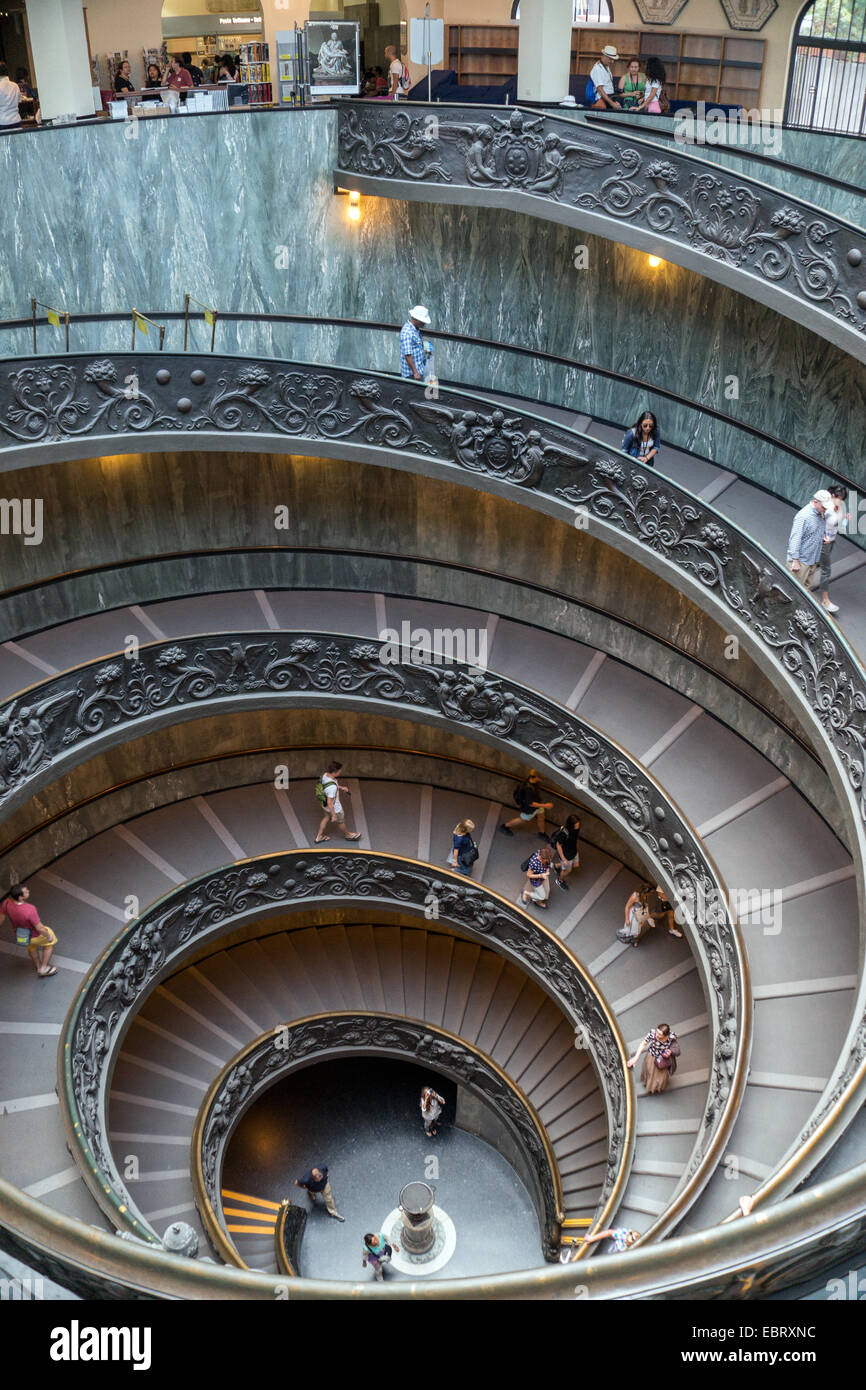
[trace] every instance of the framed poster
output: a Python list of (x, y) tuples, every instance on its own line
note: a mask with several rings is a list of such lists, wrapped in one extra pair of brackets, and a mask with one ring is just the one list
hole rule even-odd
[(309, 66), (311, 96), (357, 95), (360, 85), (360, 43), (358, 22), (336, 21), (308, 21), (305, 25)]

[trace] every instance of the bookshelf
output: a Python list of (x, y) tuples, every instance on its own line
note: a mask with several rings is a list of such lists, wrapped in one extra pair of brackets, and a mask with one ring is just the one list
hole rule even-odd
[[(604, 44), (613, 44), (621, 55), (612, 68), (616, 79), (625, 73), (629, 59), (638, 58), (643, 65), (649, 56), (658, 57), (666, 68), (668, 96), (673, 100), (719, 102), (754, 107), (759, 104), (766, 45), (765, 39), (718, 34), (698, 34), (682, 31), (637, 30), (600, 26), (573, 26), (570, 73), (588, 76)], [(448, 65), (457, 72), (458, 81), (466, 85), (491, 85), (501, 83), (517, 72), (519, 24), (497, 25), (448, 25)]]
[(250, 106), (271, 105), (273, 99), (269, 55), (269, 44), (261, 42), (248, 42), (240, 46), (239, 55), (240, 81), (250, 86)]

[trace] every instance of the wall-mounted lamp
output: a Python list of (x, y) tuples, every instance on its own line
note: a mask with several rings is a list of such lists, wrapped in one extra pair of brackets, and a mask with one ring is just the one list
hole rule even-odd
[(653, 255), (649, 255), (648, 260), (649, 266), (654, 269), (658, 268), (662, 263), (661, 258)]
[(355, 190), (349, 192), (349, 202), (348, 215), (350, 220), (359, 221), (361, 216), (360, 203), (360, 193)]

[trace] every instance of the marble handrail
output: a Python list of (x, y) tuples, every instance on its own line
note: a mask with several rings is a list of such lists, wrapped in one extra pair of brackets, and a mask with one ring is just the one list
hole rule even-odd
[(666, 148), (639, 136), (524, 109), (413, 103), (411, 109), (385, 103), (342, 103), (339, 112), (339, 152), (334, 177), (341, 186), (380, 196), (507, 208), (590, 231), (676, 262), (764, 303), (866, 362), (866, 231), (772, 186), (704, 160), (678, 146)]

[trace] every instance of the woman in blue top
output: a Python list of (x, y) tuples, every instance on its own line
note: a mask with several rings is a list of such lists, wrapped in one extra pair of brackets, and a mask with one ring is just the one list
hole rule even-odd
[(469, 819), (459, 821), (454, 828), (452, 835), (452, 849), (448, 861), (449, 865), (458, 872), (466, 876), (471, 876), (472, 870), (472, 865), (477, 857), (477, 853), (472, 853), (477, 849), (470, 833), (475, 829), (475, 823)]
[(634, 426), (625, 433), (622, 446), (623, 451), (649, 466), (655, 466), (655, 460), (660, 453), (660, 435), (657, 420), (652, 412), (644, 411)]

